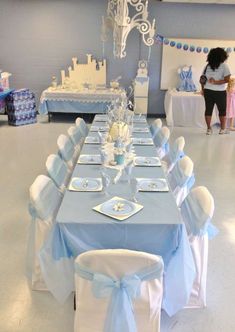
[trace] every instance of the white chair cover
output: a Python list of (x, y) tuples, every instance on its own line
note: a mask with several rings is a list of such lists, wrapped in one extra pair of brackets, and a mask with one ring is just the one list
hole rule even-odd
[(214, 199), (206, 187), (201, 186), (193, 189), (192, 190), (181, 205), (181, 213), (185, 223), (193, 256), (196, 270), (196, 275), (193, 286), (189, 302), (187, 306), (191, 308), (206, 307), (206, 284), (207, 274), (208, 252), (208, 237), (211, 238), (218, 234), (218, 230), (210, 223), (214, 212)]
[(155, 120), (154, 120), (150, 127), (150, 131), (152, 135), (153, 139), (154, 138), (156, 134), (162, 127), (162, 123), (161, 119), (157, 119)]
[(179, 136), (174, 142), (172, 146), (171, 148), (170, 146), (170, 151), (166, 154), (162, 161), (162, 165), (164, 168), (165, 173), (167, 174), (172, 170), (175, 165), (177, 161), (185, 155), (183, 150), (185, 145), (185, 140), (183, 136)]
[(158, 155), (161, 160), (169, 151), (169, 145), (168, 141), (170, 136), (170, 130), (165, 126), (160, 129), (160, 130), (156, 132), (155, 137), (153, 138), (155, 146), (156, 146)]
[(31, 267), (32, 279), (32, 288), (38, 290), (45, 290), (46, 288), (44, 281), (42, 277), (41, 271), (38, 258), (38, 253), (44, 242), (53, 224), (54, 219), (59, 208), (62, 196), (55, 185), (51, 179), (44, 175), (39, 175), (35, 180), (31, 186), (29, 190), (30, 198), (29, 209), (32, 219), (30, 226), (28, 248), (28, 257), (31, 257), (31, 261), (30, 263)]
[(161, 305), (163, 289), (162, 282), (163, 262), (161, 257), (141, 252), (118, 249), (113, 250), (101, 250), (89, 251), (81, 255), (76, 259), (75, 264), (76, 309), (75, 318), (75, 332), (140, 332), (156, 332), (160, 331), (160, 323)]
[(184, 156), (183, 158), (178, 160), (171, 172), (168, 175), (168, 182), (174, 195), (176, 200), (177, 206), (180, 206), (185, 198), (188, 194), (195, 182), (195, 178), (193, 172), (193, 166), (194, 166), (192, 161), (188, 156)]
[(83, 136), (81, 131), (79, 127), (77, 126), (71, 126), (68, 130), (68, 134), (77, 152), (79, 153), (81, 149), (81, 147), (84, 141), (84, 136)]
[(82, 118), (78, 117), (75, 122), (76, 126), (80, 128), (81, 132), (84, 137), (87, 136), (87, 135), (89, 131), (87, 126), (85, 122)]
[(71, 141), (66, 135), (62, 134), (58, 137), (57, 142), (57, 143), (59, 150), (59, 152), (58, 152), (60, 156), (66, 163), (70, 169), (70, 170), (73, 169), (74, 163), (77, 156), (77, 154)]
[(48, 156), (46, 163), (46, 167), (48, 174), (63, 194), (69, 181), (70, 173), (65, 163), (59, 156), (59, 155), (52, 154)]

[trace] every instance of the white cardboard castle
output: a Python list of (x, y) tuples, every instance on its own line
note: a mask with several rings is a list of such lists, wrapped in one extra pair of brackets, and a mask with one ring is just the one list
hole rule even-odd
[(98, 61), (93, 58), (91, 54), (87, 54), (87, 64), (82, 64), (78, 63), (78, 58), (74, 57), (72, 59), (73, 64), (73, 68), (70, 66), (68, 69), (68, 76), (65, 75), (65, 70), (61, 70), (61, 75), (62, 85), (72, 85), (78, 88), (82, 88), (85, 83), (93, 86), (100, 85), (106, 86), (106, 60)]

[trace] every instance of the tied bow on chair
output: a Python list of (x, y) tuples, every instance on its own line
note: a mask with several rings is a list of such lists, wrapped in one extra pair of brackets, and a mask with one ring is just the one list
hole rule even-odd
[(105, 321), (104, 332), (137, 332), (136, 324), (132, 302), (132, 300), (141, 296), (141, 282), (148, 280), (158, 279), (162, 278), (163, 268), (164, 266), (161, 258), (156, 264), (147, 267), (131, 275), (124, 276), (120, 279), (115, 279), (103, 274), (94, 272), (86, 267), (82, 266), (79, 264), (75, 264), (75, 270), (79, 276), (92, 282), (92, 293), (97, 298), (104, 298), (111, 297), (109, 303)]
[(92, 284), (92, 290), (95, 297), (100, 298), (107, 297), (111, 296), (110, 302), (105, 323), (105, 332), (115, 332), (126, 331), (137, 332), (135, 319), (133, 311), (132, 303), (132, 299), (140, 296), (140, 289), (141, 281), (139, 277), (135, 275), (129, 277), (125, 277), (119, 280), (114, 280), (107, 276), (100, 274), (95, 274)]

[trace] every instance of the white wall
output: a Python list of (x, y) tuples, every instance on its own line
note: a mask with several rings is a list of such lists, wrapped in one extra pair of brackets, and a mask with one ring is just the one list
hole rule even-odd
[[(82, 61), (86, 61), (86, 53), (91, 53), (98, 58), (102, 58), (102, 46), (100, 39), (101, 16), (106, 12), (107, 0), (0, 0), (0, 68), (13, 74), (11, 85), (15, 88), (29, 87), (40, 97), (41, 92), (50, 84), (51, 78), (54, 74), (60, 79), (60, 70), (70, 65), (72, 56), (78, 56)], [(150, 0), (150, 16), (156, 18), (158, 29), (158, 33), (168, 37), (219, 39), (234, 39), (235, 23), (235, 5), (168, 4), (152, 0)], [(136, 74), (138, 60), (143, 57), (147, 58), (148, 49), (140, 41), (139, 35), (136, 31), (132, 31), (128, 38), (127, 57), (122, 60), (114, 60), (112, 53), (111, 39), (106, 46), (106, 53), (108, 72), (108, 81), (120, 75), (122, 76), (122, 83), (127, 87)], [(164, 114), (163, 104), (164, 92), (160, 91), (161, 47), (157, 45), (152, 47), (151, 59), (149, 69), (150, 80), (149, 113)]]

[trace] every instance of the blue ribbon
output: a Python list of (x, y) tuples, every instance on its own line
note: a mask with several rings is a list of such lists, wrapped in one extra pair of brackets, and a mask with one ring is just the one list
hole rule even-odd
[(152, 139), (153, 138), (155, 137), (157, 133), (161, 128), (153, 124), (150, 126), (150, 131), (152, 135)]
[(174, 164), (180, 159), (184, 157), (185, 155), (184, 151), (180, 150), (178, 150), (174, 145), (171, 150), (170, 150), (168, 154), (169, 162), (170, 164)]
[(159, 279), (162, 277), (163, 269), (163, 262), (161, 258), (158, 263), (144, 269), (132, 275), (122, 277), (121, 279), (113, 279), (106, 275), (94, 272), (87, 268), (75, 262), (75, 270), (79, 275), (79, 276), (92, 282), (92, 289), (93, 295), (97, 298), (111, 297), (104, 327), (104, 332), (137, 332), (137, 330), (133, 308), (132, 299), (140, 297), (141, 282), (144, 280)]
[(218, 230), (211, 222), (211, 217), (206, 214), (193, 196), (189, 194), (185, 199), (182, 204), (181, 207), (181, 213), (191, 232), (194, 236), (202, 236), (206, 234), (207, 233), (208, 234), (208, 238), (211, 239), (217, 235), (218, 234)]
[(160, 130), (155, 134), (154, 141), (155, 145), (160, 148), (164, 148), (166, 146), (168, 139), (168, 138), (164, 136), (161, 130)]
[(190, 190), (194, 184), (195, 182), (195, 178), (193, 173), (191, 176), (186, 176), (183, 172), (179, 165), (179, 163), (176, 163), (171, 173), (172, 178), (173, 182), (173, 187), (175, 188), (171, 188), (174, 190), (177, 186), (184, 188), (183, 187), (187, 186), (187, 189)]

